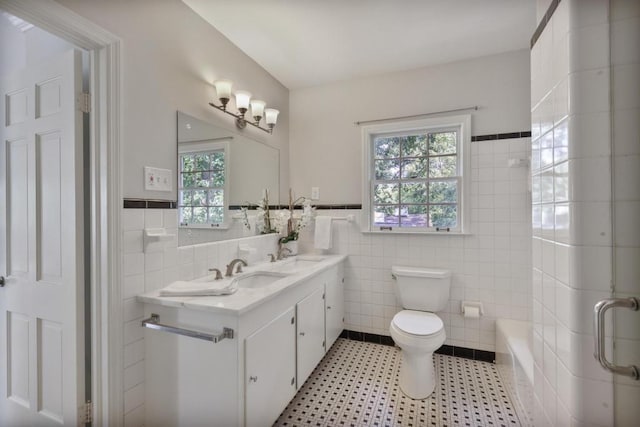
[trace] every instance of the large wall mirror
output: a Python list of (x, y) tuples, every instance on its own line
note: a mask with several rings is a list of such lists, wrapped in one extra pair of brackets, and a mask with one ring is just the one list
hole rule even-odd
[(247, 235), (242, 219), (238, 218), (239, 207), (250, 203), (255, 204), (262, 196), (265, 189), (269, 190), (270, 200), (277, 202), (279, 198), (279, 150), (240, 134), (228, 131), (182, 112), (177, 112), (177, 144), (178, 152), (177, 179), (178, 199), (179, 245), (187, 245), (238, 238)]

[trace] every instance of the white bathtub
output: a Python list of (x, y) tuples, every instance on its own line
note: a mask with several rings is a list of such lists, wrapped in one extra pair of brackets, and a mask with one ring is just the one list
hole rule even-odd
[(502, 319), (496, 319), (496, 364), (501, 377), (512, 399), (517, 415), (524, 426), (533, 425), (533, 359), (531, 341), (531, 323), (523, 321)]

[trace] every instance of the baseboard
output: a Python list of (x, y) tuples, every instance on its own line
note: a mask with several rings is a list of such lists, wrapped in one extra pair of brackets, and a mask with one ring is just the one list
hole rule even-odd
[[(481, 350), (455, 346), (444, 345), (434, 352), (440, 354), (487, 362), (491, 363), (495, 363), (495, 352)], [(375, 334), (348, 330), (344, 329), (339, 337), (357, 341), (362, 341), (385, 345), (394, 346), (395, 344), (393, 340), (390, 336)]]

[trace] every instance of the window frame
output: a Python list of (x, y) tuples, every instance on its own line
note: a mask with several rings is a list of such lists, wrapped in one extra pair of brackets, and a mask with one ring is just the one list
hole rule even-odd
[[(229, 141), (212, 140), (210, 141), (186, 142), (178, 143), (177, 170), (178, 181), (177, 190), (178, 228), (185, 228), (214, 229), (221, 230), (225, 230), (229, 228), (229, 224), (231, 220), (229, 212), (229, 174), (230, 156)], [(207, 153), (220, 152), (221, 150), (224, 155), (224, 169), (223, 204), (223, 221), (219, 223), (182, 223), (180, 220), (180, 195), (183, 190), (181, 185), (182, 165), (180, 159), (183, 154)], [(213, 187), (202, 187), (207, 189)]]
[[(429, 234), (443, 234), (447, 235), (464, 234), (469, 234), (470, 230), (470, 199), (469, 195), (471, 174), (470, 156), (471, 128), (471, 115), (459, 115), (455, 116), (446, 116), (407, 121), (396, 121), (363, 126), (361, 130), (362, 148), (362, 216), (361, 231), (368, 233)], [(390, 231), (386, 226), (374, 225), (374, 205), (373, 196), (375, 180), (375, 156), (373, 144), (375, 138), (379, 136), (411, 134), (416, 132), (433, 133), (440, 130), (451, 130), (453, 127), (459, 134), (457, 144), (457, 162), (458, 174), (456, 178), (459, 183), (458, 194), (457, 227), (437, 231), (435, 227), (399, 227), (393, 226)], [(424, 206), (429, 206), (428, 201)]]

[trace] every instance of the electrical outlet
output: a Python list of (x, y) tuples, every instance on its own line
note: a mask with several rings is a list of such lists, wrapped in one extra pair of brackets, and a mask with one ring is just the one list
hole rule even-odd
[(144, 167), (144, 176), (145, 190), (162, 191), (166, 191), (168, 192), (172, 191), (172, 171), (168, 169), (164, 169), (149, 167)]
[(311, 199), (314, 200), (318, 200), (320, 199), (319, 192), (319, 187), (312, 187), (311, 192)]

